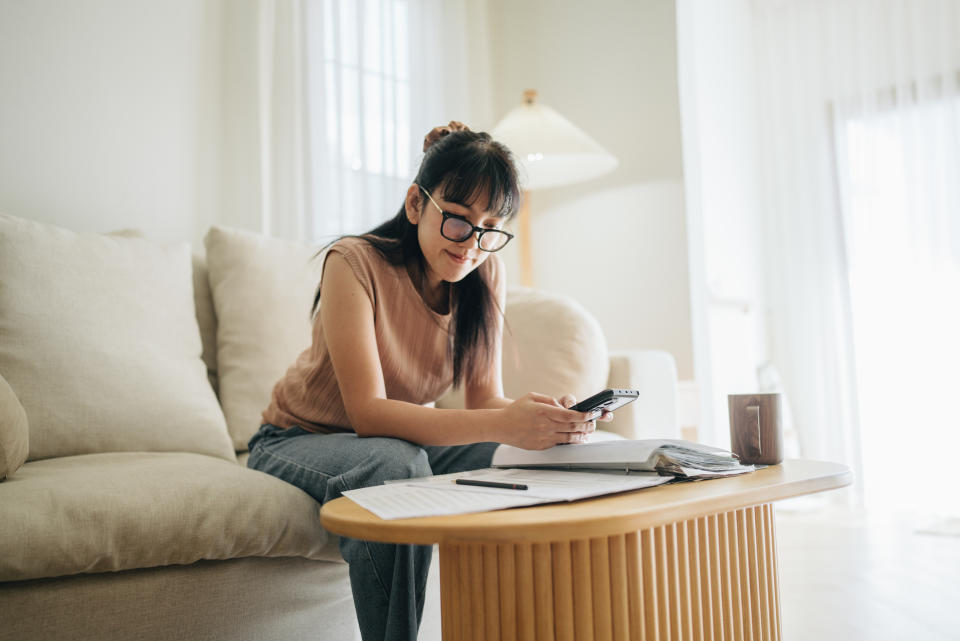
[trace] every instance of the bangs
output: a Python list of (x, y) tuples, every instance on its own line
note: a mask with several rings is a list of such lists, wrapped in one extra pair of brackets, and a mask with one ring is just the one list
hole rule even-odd
[(445, 200), (471, 206), (484, 195), (488, 198), (489, 211), (498, 218), (511, 219), (519, 209), (520, 197), (514, 173), (497, 158), (490, 154), (476, 154), (468, 159), (453, 171), (446, 175), (439, 186)]

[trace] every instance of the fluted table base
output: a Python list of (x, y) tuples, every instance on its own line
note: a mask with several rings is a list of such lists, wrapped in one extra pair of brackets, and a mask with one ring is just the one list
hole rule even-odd
[(444, 641), (539, 641), (674, 640), (779, 640), (781, 636), (779, 592), (773, 506), (769, 503), (623, 534), (585, 539), (529, 544), (456, 542), (440, 544), (442, 630)]

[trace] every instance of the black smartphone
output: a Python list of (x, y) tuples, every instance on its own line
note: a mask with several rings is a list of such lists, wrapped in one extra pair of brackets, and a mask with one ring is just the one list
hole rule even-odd
[(612, 411), (635, 400), (639, 395), (639, 391), (630, 389), (606, 389), (574, 405), (570, 408), (576, 411), (585, 412), (596, 410)]

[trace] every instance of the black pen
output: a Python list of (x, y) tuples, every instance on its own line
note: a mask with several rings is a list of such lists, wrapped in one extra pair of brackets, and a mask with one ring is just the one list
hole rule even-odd
[(465, 478), (457, 478), (454, 483), (461, 485), (468, 485), (486, 487), (505, 489), (522, 490), (527, 490), (528, 486), (524, 484), (506, 483), (503, 482), (487, 481)]

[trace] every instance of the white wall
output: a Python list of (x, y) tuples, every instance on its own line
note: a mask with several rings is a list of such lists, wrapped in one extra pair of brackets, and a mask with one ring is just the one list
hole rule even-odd
[[(85, 0), (81, 2), (0, 0), (0, 211), (81, 230), (102, 231), (133, 226), (160, 240), (199, 240), (209, 225), (229, 217), (231, 224), (256, 228), (256, 150), (246, 146), (253, 138), (235, 135), (257, 121), (249, 74), (237, 73), (243, 65), (256, 65), (255, 26), (248, 21), (250, 0), (234, 5), (217, 0)], [(538, 88), (544, 101), (587, 131), (619, 158), (621, 166), (612, 174), (583, 184), (533, 193), (536, 285), (573, 296), (595, 311), (613, 347), (663, 348), (675, 355), (681, 379), (693, 378), (674, 8), (674, 0), (600, 0), (590, 4), (567, 0), (489, 0), (491, 93), (471, 108), (475, 114), (490, 114), (486, 129), (518, 102), (524, 88)], [(515, 283), (520, 278), (515, 254), (507, 254)]]
[(215, 216), (219, 195), (218, 158), (220, 0), (83, 0), (0, 0), (0, 211), (84, 231), (103, 231), (134, 227), (159, 240), (198, 240)]
[(221, 73), (223, 110), (220, 176), (222, 188), (218, 223), (259, 233), (262, 229), (262, 206), (260, 154), (260, 101), (258, 78), (260, 62), (258, 12), (255, 0), (230, 0), (223, 6), (223, 19)]
[[(673, 0), (597, 0), (588, 3), (574, 0), (489, 0), (494, 115), (496, 120), (520, 103), (523, 89), (537, 89), (543, 104), (549, 105), (588, 133), (620, 160), (619, 168), (607, 176), (576, 185), (531, 193), (535, 286), (571, 295), (596, 313), (612, 348), (661, 348), (675, 355), (680, 379), (693, 378), (693, 365), (677, 75), (675, 9)], [(505, 254), (513, 281), (519, 283), (519, 260), (512, 244)]]
[(758, 179), (756, 126), (756, 92), (753, 75), (753, 41), (749, 0), (728, 0), (720, 4), (711, 0), (678, 0), (677, 6), (684, 161), (688, 224), (691, 246), (690, 265), (696, 377), (699, 386), (701, 411), (698, 437), (705, 442), (729, 447), (729, 425), (726, 400), (727, 394), (757, 392), (756, 367), (765, 360), (761, 254), (762, 217)]

